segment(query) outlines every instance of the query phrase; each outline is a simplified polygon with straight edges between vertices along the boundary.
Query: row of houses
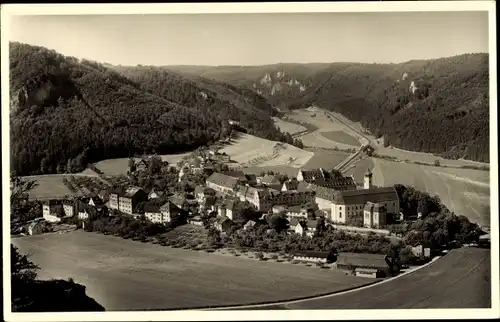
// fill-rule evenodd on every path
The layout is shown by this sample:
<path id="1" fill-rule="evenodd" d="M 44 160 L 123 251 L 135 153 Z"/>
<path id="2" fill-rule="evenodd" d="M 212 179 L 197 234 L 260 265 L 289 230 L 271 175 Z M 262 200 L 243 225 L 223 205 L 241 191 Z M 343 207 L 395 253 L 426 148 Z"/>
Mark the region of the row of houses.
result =
<path id="1" fill-rule="evenodd" d="M 67 218 L 71 218 L 75 216 L 82 220 L 96 217 L 108 211 L 103 200 L 98 195 L 93 197 L 87 197 L 68 200 L 57 200 L 53 199 L 45 201 L 42 205 L 42 214 L 44 219 L 49 222 L 57 223 Z"/>

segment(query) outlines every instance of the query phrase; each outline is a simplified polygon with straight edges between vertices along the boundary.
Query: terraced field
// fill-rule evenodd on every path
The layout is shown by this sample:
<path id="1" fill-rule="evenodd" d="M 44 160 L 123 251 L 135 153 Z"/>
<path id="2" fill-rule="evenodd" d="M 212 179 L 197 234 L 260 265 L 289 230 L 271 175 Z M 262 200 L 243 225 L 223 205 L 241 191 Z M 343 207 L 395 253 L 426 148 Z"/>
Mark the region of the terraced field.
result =
<path id="1" fill-rule="evenodd" d="M 105 307 L 107 311 L 126 310 L 189 308 L 270 302 L 329 293 L 370 283 L 374 280 L 349 276 L 339 271 L 272 262 L 264 262 L 208 253 L 165 247 L 80 231 L 75 231 L 70 233 L 55 235 L 41 235 L 11 239 L 12 243 L 18 247 L 22 253 L 32 253 L 32 261 L 42 267 L 38 277 L 44 279 L 73 277 L 76 282 L 84 284 L 88 295 Z"/>
<path id="2" fill-rule="evenodd" d="M 242 166 L 249 166 L 247 167 L 259 166 L 263 167 L 268 166 L 274 166 L 289 165 L 287 166 L 298 168 L 302 166 L 313 156 L 313 153 L 298 148 L 288 144 L 268 140 L 247 134 L 243 134 L 238 138 L 234 140 L 234 142 L 220 150 L 221 153 L 226 152 L 233 160 L 237 162 Z"/>

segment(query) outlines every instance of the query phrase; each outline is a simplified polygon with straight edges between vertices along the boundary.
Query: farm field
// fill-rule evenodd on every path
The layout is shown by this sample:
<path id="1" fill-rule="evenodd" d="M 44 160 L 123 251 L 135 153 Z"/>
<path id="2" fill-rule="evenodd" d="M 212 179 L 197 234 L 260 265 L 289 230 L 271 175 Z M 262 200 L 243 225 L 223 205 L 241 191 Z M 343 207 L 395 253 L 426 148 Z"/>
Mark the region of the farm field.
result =
<path id="1" fill-rule="evenodd" d="M 42 268 L 38 277 L 42 279 L 73 277 L 76 282 L 84 284 L 88 295 L 105 307 L 107 311 L 123 310 L 194 308 L 199 307 L 243 304 L 278 301 L 337 291 L 374 282 L 374 280 L 350 276 L 338 271 L 273 262 L 263 262 L 222 255 L 165 247 L 80 231 L 56 235 L 42 235 L 11 239 L 12 243 L 19 248 L 22 253 L 32 253 L 31 260 Z"/>
<path id="2" fill-rule="evenodd" d="M 330 131 L 328 132 L 321 132 L 322 135 L 328 139 L 335 142 L 339 142 L 346 145 L 358 146 L 362 146 L 361 145 L 358 140 L 354 137 L 342 131 Z"/>
<path id="3" fill-rule="evenodd" d="M 335 122 L 335 118 L 331 120 L 327 118 L 322 110 L 317 108 L 307 109 L 295 110 L 287 116 L 298 121 L 312 124 L 318 128 L 318 130 L 304 135 L 300 137 L 305 146 L 324 148 L 333 148 L 337 147 L 342 149 L 355 148 L 360 145 L 356 138 L 351 135 L 351 130 L 349 129 L 343 124 L 339 122 Z M 327 137 L 323 134 L 331 132 L 343 132 L 343 136 L 338 135 L 335 137 Z M 345 138 L 347 136 L 351 139 L 348 143 Z M 353 143 L 352 139 L 357 140 Z M 312 117 L 315 113 L 316 116 Z"/>
<path id="4" fill-rule="evenodd" d="M 100 170 L 107 176 L 114 176 L 119 175 L 126 174 L 128 170 L 128 158 L 119 158 L 115 159 L 109 159 L 101 161 L 96 163 L 95 166 Z M 181 153 L 183 154 L 161 155 L 162 161 L 167 161 L 171 164 L 175 164 L 185 156 L 190 153 Z M 134 159 L 139 160 L 139 157 Z"/>
<path id="5" fill-rule="evenodd" d="M 305 169 L 318 169 L 316 168 L 332 169 L 349 155 L 349 153 L 340 151 L 316 149 L 312 148 L 307 148 L 306 150 L 314 153 L 313 157 L 300 168 Z M 283 165 L 278 166 L 263 166 L 243 167 L 242 170 L 247 173 L 259 175 L 263 171 L 271 171 L 288 175 L 290 177 L 297 177 L 298 169 L 294 167 Z M 373 162 L 370 157 L 354 163 L 356 167 L 347 168 L 343 175 L 349 176 L 353 175 L 358 184 L 363 182 L 364 173 L 369 169 L 372 170 L 374 166 Z"/>
<path id="6" fill-rule="evenodd" d="M 393 147 L 383 147 L 383 138 L 377 138 L 372 135 L 364 133 L 365 130 L 359 122 L 354 122 L 346 118 L 339 113 L 331 112 L 327 112 L 342 120 L 358 131 L 362 133 L 371 140 L 371 145 L 375 148 L 375 152 L 380 155 L 394 157 L 404 161 L 406 160 L 432 164 L 437 160 L 443 165 L 456 167 L 467 166 L 489 166 L 489 163 L 484 163 L 461 159 L 457 160 L 451 160 L 436 156 L 430 153 L 409 151 L 400 149 Z M 344 125 L 336 125 L 330 121 L 325 117 L 317 118 L 321 115 L 324 115 L 325 110 L 318 107 L 311 107 L 295 114 L 297 118 L 304 122 L 318 122 L 318 126 L 323 132 L 327 129 L 334 131 L 342 130 Z M 317 132 L 315 132 L 302 137 L 302 139 L 305 145 L 309 145 L 321 147 L 328 147 L 326 142 L 317 137 Z M 309 116 L 314 113 L 316 117 L 312 118 Z M 319 126 L 320 122 L 324 126 Z M 349 134 L 350 130 L 345 131 Z M 329 122 L 333 125 L 328 125 Z M 339 121 L 337 124 L 341 124 Z"/>
<path id="7" fill-rule="evenodd" d="M 432 195 L 438 195 L 443 203 L 451 210 L 459 214 L 465 215 L 469 219 L 482 225 L 489 227 L 490 223 L 490 191 L 489 178 L 490 172 L 477 170 L 448 168 L 428 166 L 394 162 L 372 158 L 374 164 L 373 173 L 373 181 L 375 185 L 390 185 L 398 183 L 412 186 L 419 190 L 425 191 Z"/>
<path id="8" fill-rule="evenodd" d="M 487 308 L 491 307 L 491 266 L 490 251 L 485 249 L 471 248 L 463 248 L 454 250 L 442 258 L 421 269 L 397 279 L 348 293 L 319 299 L 311 299 L 289 304 L 262 307 L 262 309 L 289 309 L 293 310 L 314 309 L 422 309 Z"/>
<path id="9" fill-rule="evenodd" d="M 27 176 L 22 179 L 28 180 L 32 180 L 36 181 L 38 185 L 33 189 L 29 193 L 29 199 L 42 199 L 57 198 L 61 198 L 67 195 L 71 196 L 76 194 L 72 192 L 65 186 L 63 182 L 63 178 L 71 176 L 64 174 L 53 174 L 49 175 Z M 71 175 L 78 176 L 77 174 L 73 174 Z"/>
<path id="10" fill-rule="evenodd" d="M 303 126 L 296 124 L 287 122 L 277 117 L 273 117 L 276 126 L 283 132 L 287 132 L 293 135 L 293 134 L 301 132 L 306 130 L 307 129 Z"/>
<path id="11" fill-rule="evenodd" d="M 292 167 L 299 168 L 309 160 L 313 155 L 313 153 L 298 148 L 288 144 L 267 140 L 251 135 L 242 133 L 238 138 L 234 139 L 232 143 L 222 148 L 219 152 L 224 153 L 224 152 L 231 156 L 231 158 L 243 166 L 267 166 L 288 165 Z M 290 163 L 290 158 L 293 158 L 293 162 Z"/>

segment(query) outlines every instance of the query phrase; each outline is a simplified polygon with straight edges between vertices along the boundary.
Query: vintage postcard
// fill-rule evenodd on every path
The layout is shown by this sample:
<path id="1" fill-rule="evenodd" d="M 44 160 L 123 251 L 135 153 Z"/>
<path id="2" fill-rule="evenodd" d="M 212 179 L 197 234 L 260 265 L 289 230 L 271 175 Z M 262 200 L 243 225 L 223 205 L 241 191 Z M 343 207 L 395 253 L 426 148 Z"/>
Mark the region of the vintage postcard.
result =
<path id="1" fill-rule="evenodd" d="M 499 318 L 497 98 L 495 5 L 494 1 L 381 2 L 261 3 L 5 5 L 1 7 L 2 75 L 2 144 L 4 315 L 6 321 L 269 320 L 324 319 Z"/>

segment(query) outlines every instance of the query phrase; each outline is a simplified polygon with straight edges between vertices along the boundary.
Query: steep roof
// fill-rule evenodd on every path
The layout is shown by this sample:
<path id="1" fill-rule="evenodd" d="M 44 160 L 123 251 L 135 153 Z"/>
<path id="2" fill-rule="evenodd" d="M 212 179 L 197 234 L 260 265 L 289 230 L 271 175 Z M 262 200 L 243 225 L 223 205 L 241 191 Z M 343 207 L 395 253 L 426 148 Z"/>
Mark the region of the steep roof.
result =
<path id="1" fill-rule="evenodd" d="M 324 178 L 324 174 L 322 170 L 322 169 L 303 170 L 302 169 L 298 171 L 300 171 L 302 172 L 302 176 L 304 180 L 304 181 L 308 181 L 320 178 Z"/>
<path id="2" fill-rule="evenodd" d="M 224 200 L 223 205 L 226 209 L 233 210 L 239 209 L 240 204 L 238 200 L 230 198 L 228 198 Z"/>
<path id="3" fill-rule="evenodd" d="M 335 190 L 325 187 L 319 186 L 315 184 L 309 183 L 303 181 L 298 184 L 297 190 L 300 191 L 313 191 L 316 193 L 316 197 L 317 197 L 328 200 L 333 201 L 334 197 Z"/>
<path id="4" fill-rule="evenodd" d="M 369 201 L 375 203 L 387 201 L 394 201 L 399 199 L 398 195 L 394 187 L 377 187 L 379 188 L 364 189 L 348 191 L 340 191 L 336 192 L 334 198 L 334 202 L 338 204 L 364 204 Z"/>
<path id="5" fill-rule="evenodd" d="M 194 192 L 196 195 L 198 194 L 202 194 L 216 193 L 214 192 L 216 191 L 211 188 L 199 185 L 197 187 L 196 185 Z"/>
<path id="6" fill-rule="evenodd" d="M 176 205 L 169 201 L 168 201 L 159 208 L 160 211 L 169 211 L 169 212 L 176 209 L 177 207 Z"/>
<path id="7" fill-rule="evenodd" d="M 123 196 L 124 197 L 132 198 L 133 197 L 140 191 L 143 190 L 139 187 L 135 186 L 130 186 L 132 187 L 129 187 L 124 191 Z"/>
<path id="8" fill-rule="evenodd" d="M 356 188 L 356 184 L 353 178 L 351 177 L 330 177 L 332 178 L 324 179 L 316 179 L 310 182 L 318 186 L 324 187 L 337 190 L 355 190 Z"/>
<path id="9" fill-rule="evenodd" d="M 239 170 L 234 170 L 230 171 L 226 171 L 222 173 L 225 175 L 234 178 L 244 180 L 246 179 L 245 173 L 243 171 Z"/>
<path id="10" fill-rule="evenodd" d="M 216 172 L 209 177 L 206 181 L 220 186 L 228 188 L 232 188 L 238 184 L 238 180 L 235 178 L 231 176 L 224 174 Z"/>
<path id="11" fill-rule="evenodd" d="M 202 204 L 205 206 L 211 206 L 215 204 L 216 200 L 216 198 L 214 197 L 209 197 L 205 198 L 205 199 Z"/>
<path id="12" fill-rule="evenodd" d="M 221 224 L 228 222 L 231 222 L 230 218 L 229 218 L 226 216 L 220 216 L 216 218 L 216 223 L 217 221 L 220 225 Z"/>
<path id="13" fill-rule="evenodd" d="M 63 201 L 61 200 L 55 199 L 52 199 L 45 201 L 43 204 L 51 206 L 62 205 Z"/>
<path id="14" fill-rule="evenodd" d="M 265 176 L 261 178 L 261 182 L 264 184 L 269 185 L 276 184 L 280 184 L 280 182 L 275 176 L 266 174 Z"/>
<path id="15" fill-rule="evenodd" d="M 291 218 L 289 221 L 289 224 L 290 228 L 294 228 L 295 227 L 299 224 L 299 220 L 295 218 Z"/>
<path id="16" fill-rule="evenodd" d="M 160 206 L 154 203 L 149 202 L 144 205 L 144 210 L 145 212 L 154 213 L 160 213 Z"/>
<path id="17" fill-rule="evenodd" d="M 388 265 L 386 261 L 386 255 L 374 254 L 356 253 L 352 253 L 342 252 L 344 253 L 339 253 L 337 259 L 336 263 L 342 265 L 352 265 L 355 267 L 371 268 L 380 269 L 387 269 Z"/>
<path id="18" fill-rule="evenodd" d="M 286 186 L 286 189 L 289 190 L 297 190 L 298 186 L 299 186 L 299 182 L 295 179 L 292 180 L 284 181 L 283 186 Z"/>

